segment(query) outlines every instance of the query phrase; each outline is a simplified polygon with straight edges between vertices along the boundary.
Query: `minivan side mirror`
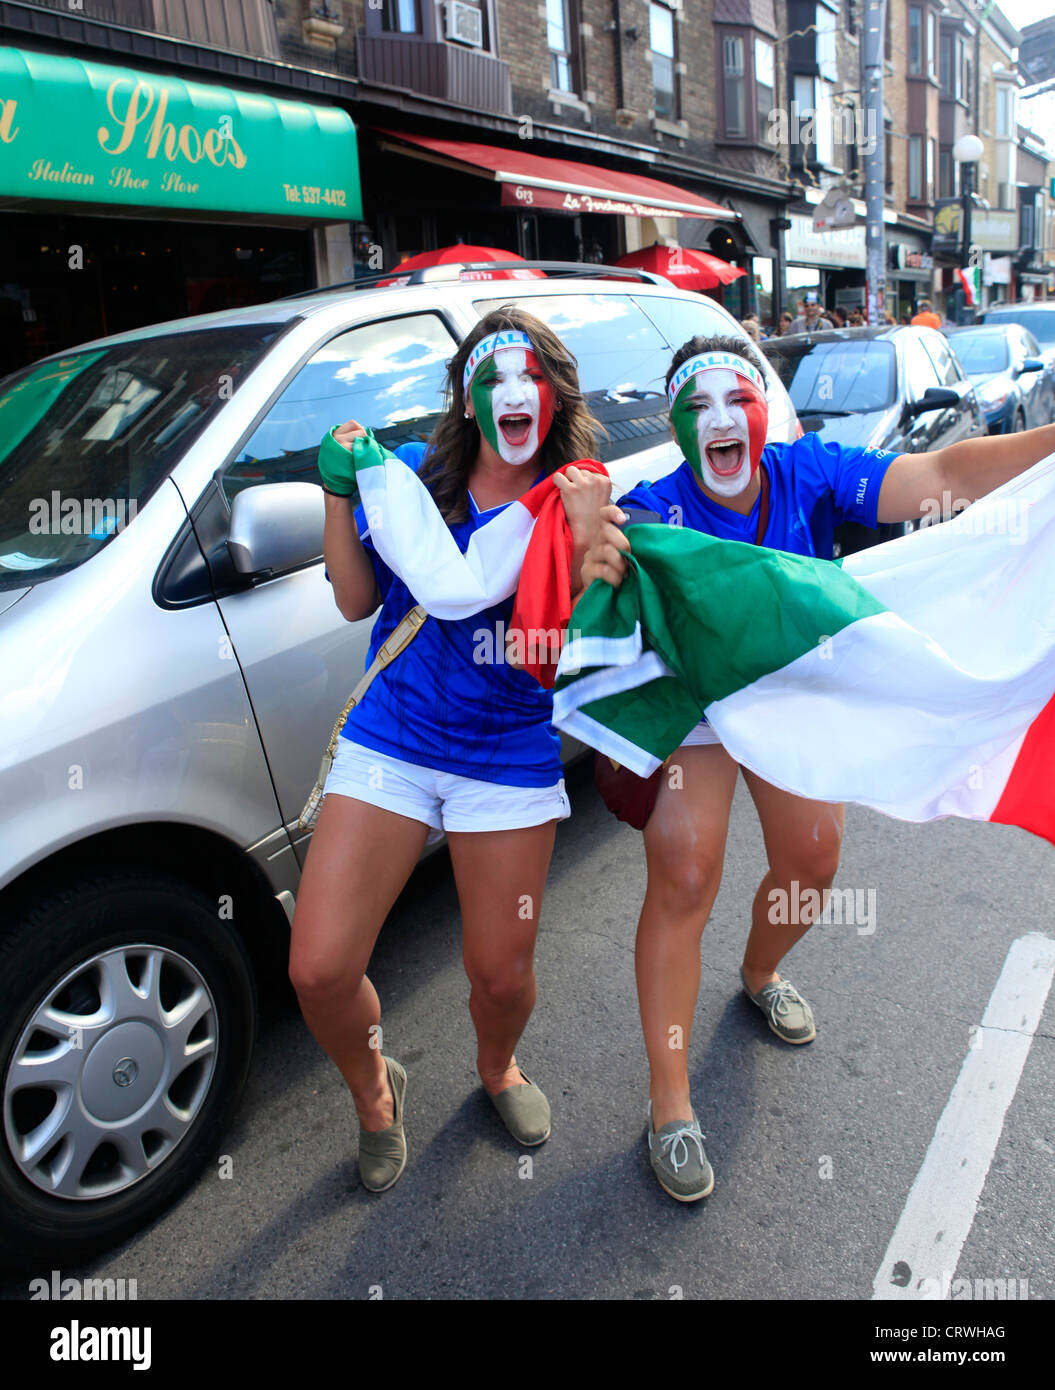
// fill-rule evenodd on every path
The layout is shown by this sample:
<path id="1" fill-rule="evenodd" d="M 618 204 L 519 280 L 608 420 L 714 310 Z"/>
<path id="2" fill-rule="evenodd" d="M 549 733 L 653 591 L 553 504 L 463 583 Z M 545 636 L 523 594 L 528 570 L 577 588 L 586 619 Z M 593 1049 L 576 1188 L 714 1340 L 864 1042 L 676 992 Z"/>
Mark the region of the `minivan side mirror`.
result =
<path id="1" fill-rule="evenodd" d="M 325 516 L 324 494 L 320 486 L 305 481 L 253 485 L 237 493 L 233 501 L 227 545 L 236 571 L 244 576 L 286 572 L 322 557 Z"/>
<path id="2" fill-rule="evenodd" d="M 1015 375 L 1029 372 L 1044 371 L 1044 363 L 1038 359 L 1034 358 L 1025 358 L 1016 368 Z"/>
<path id="3" fill-rule="evenodd" d="M 910 418 L 936 410 L 956 407 L 960 404 L 961 398 L 955 390 L 945 387 L 932 387 L 927 389 L 921 399 L 906 403 L 905 414 Z"/>

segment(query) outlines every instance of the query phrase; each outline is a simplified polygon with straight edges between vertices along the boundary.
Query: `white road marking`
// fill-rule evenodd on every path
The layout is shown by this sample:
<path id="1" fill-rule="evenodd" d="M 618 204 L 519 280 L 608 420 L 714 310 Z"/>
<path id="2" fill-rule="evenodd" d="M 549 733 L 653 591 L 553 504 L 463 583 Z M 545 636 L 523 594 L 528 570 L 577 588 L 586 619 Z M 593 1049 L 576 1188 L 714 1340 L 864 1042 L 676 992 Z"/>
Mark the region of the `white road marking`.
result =
<path id="1" fill-rule="evenodd" d="M 875 1300 L 915 1300 L 921 1297 L 948 1297 L 949 1286 L 976 1214 L 977 1205 L 1055 973 L 1055 941 L 1036 932 L 1013 941 L 979 1027 L 972 1031 L 971 1044 L 873 1283 Z M 937 1280 L 921 1293 L 922 1280 Z"/>

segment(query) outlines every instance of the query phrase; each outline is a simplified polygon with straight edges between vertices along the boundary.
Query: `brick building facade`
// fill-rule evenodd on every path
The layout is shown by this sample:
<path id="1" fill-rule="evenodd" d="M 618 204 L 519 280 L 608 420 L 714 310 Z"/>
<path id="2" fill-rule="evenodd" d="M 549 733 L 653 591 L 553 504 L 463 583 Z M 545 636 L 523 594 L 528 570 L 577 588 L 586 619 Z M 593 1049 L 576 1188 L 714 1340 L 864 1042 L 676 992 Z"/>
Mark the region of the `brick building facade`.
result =
<path id="1" fill-rule="evenodd" d="M 860 28 L 863 0 L 229 0 L 191 7 L 179 0 L 95 0 L 89 12 L 71 10 L 66 0 L 0 0 L 0 45 L 85 59 L 346 113 L 352 119 L 362 208 L 353 219 L 299 216 L 295 207 L 256 221 L 252 238 L 235 216 L 140 216 L 134 230 L 118 211 L 62 203 L 60 242 L 91 243 L 90 263 L 100 268 L 98 294 L 73 303 L 40 261 L 41 230 L 24 201 L 3 214 L 19 235 L 9 282 L 25 323 L 38 323 L 14 354 L 58 350 L 74 341 L 141 322 L 351 278 L 361 271 L 393 267 L 408 255 L 456 242 L 497 246 L 528 257 L 607 261 L 656 241 L 706 249 L 748 272 L 719 294 L 738 316 L 757 307 L 767 316 L 813 287 L 828 306 L 863 302 L 865 277 L 861 158 Z M 961 132 L 977 133 L 986 147 L 977 171 L 981 205 L 975 224 L 987 269 L 987 300 L 1021 288 L 1004 262 L 1007 216 L 1020 217 L 1015 54 L 1018 36 L 996 7 L 981 12 L 974 0 L 888 0 L 885 79 L 887 306 L 901 315 L 928 291 L 956 311 L 952 276 L 962 247 L 931 264 L 935 209 L 959 202 L 962 184 L 950 151 Z M 821 231 L 815 220 L 820 201 L 836 193 L 854 207 L 856 225 Z M 534 170 L 515 198 L 510 164 Z M 156 277 L 147 285 L 140 250 L 147 242 Z M 1034 293 L 1047 290 L 1046 275 L 1031 261 Z"/>

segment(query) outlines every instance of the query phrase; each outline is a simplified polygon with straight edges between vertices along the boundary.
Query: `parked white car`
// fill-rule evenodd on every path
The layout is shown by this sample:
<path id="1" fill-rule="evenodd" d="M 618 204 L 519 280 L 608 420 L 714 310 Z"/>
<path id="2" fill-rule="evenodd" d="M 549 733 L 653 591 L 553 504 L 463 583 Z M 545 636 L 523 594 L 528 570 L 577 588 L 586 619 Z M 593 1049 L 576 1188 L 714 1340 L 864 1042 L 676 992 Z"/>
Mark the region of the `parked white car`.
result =
<path id="1" fill-rule="evenodd" d="M 256 972 L 284 952 L 307 840 L 295 827 L 335 717 L 362 671 L 372 619 L 349 625 L 337 611 L 321 562 L 323 511 L 314 458 L 325 430 L 351 417 L 372 425 L 387 446 L 428 435 L 440 411 L 445 362 L 482 313 L 515 301 L 550 323 L 578 359 L 581 384 L 610 437 L 600 450 L 620 491 L 679 462 L 668 428 L 663 376 L 674 350 L 691 335 L 738 332 L 735 320 L 712 301 L 659 280 L 602 279 L 604 267 L 584 267 L 572 278 L 509 282 L 438 281 L 384 289 L 334 288 L 263 305 L 172 322 L 96 341 L 42 361 L 0 383 L 0 1063 L 4 1123 L 0 1153 L 0 1256 L 35 1261 L 82 1255 L 123 1238 L 174 1200 L 217 1148 L 245 1082 L 256 1028 Z M 783 387 L 767 363 L 771 439 L 792 440 L 796 417 Z"/>

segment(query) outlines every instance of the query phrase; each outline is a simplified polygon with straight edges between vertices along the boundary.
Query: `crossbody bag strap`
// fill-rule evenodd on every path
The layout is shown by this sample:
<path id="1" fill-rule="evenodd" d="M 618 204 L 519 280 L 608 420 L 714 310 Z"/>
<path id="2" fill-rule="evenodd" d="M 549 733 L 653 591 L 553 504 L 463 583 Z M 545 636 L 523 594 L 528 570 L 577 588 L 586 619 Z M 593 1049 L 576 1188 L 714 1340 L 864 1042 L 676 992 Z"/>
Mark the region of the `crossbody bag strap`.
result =
<path id="1" fill-rule="evenodd" d="M 328 752 L 332 755 L 336 750 L 340 731 L 352 708 L 361 701 L 376 675 L 394 660 L 409 644 L 417 634 L 427 617 L 425 609 L 419 604 L 407 613 L 378 650 L 373 661 L 353 690 L 347 703 L 336 721 L 328 747 Z"/>
<path id="2" fill-rule="evenodd" d="M 373 661 L 353 690 L 335 723 L 322 759 L 319 776 L 298 821 L 298 829 L 305 830 L 311 828 L 316 821 L 323 797 L 326 780 L 335 756 L 341 731 L 352 708 L 360 702 L 377 674 L 394 660 L 411 642 L 423 625 L 428 615 L 420 603 L 407 613 L 378 650 Z"/>
<path id="3" fill-rule="evenodd" d="M 759 514 L 755 545 L 762 545 L 769 519 L 769 510 L 770 494 L 768 474 L 764 466 L 759 463 L 760 487 Z"/>

